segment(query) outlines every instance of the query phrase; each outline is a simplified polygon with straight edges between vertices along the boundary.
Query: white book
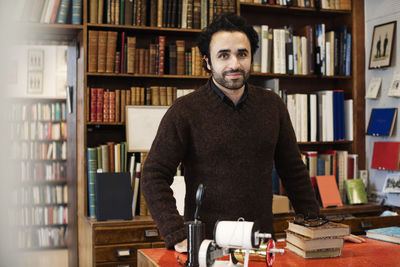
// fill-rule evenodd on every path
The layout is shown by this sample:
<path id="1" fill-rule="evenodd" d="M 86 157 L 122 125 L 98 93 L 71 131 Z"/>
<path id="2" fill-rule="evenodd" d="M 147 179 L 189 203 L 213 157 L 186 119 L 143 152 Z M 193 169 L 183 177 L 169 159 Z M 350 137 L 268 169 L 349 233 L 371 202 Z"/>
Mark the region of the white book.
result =
<path id="1" fill-rule="evenodd" d="M 262 41 L 261 26 L 259 25 L 253 25 L 253 28 L 256 32 L 259 38 L 258 43 L 259 48 L 258 48 L 254 54 L 253 58 L 252 71 L 255 72 L 261 72 L 261 65 L 262 55 L 261 57 L 263 47 L 262 46 Z"/>
<path id="2" fill-rule="evenodd" d="M 310 112 L 309 116 L 310 120 L 309 119 L 310 127 L 310 132 L 309 141 L 312 142 L 316 142 L 317 140 L 317 119 L 318 121 L 317 114 L 317 95 L 315 94 L 310 94 L 310 99 L 309 103 L 310 107 Z"/>
<path id="3" fill-rule="evenodd" d="M 298 143 L 303 141 L 302 136 L 302 109 L 302 98 L 301 94 L 295 94 L 295 100 L 296 118 L 296 122 L 295 120 L 296 128 L 296 135 Z"/>
<path id="4" fill-rule="evenodd" d="M 376 99 L 378 96 L 381 86 L 382 81 L 382 77 L 374 77 L 370 80 L 366 93 L 366 98 L 371 99 Z"/>
<path id="5" fill-rule="evenodd" d="M 344 103 L 345 120 L 346 136 L 345 140 L 352 141 L 353 141 L 354 136 L 353 131 L 353 99 L 348 99 L 350 100 L 345 100 Z"/>
<path id="6" fill-rule="evenodd" d="M 296 135 L 296 139 L 299 140 L 296 128 L 296 117 L 295 100 L 295 94 L 291 94 L 287 95 L 287 107 L 291 121 L 292 126 Z"/>
<path id="7" fill-rule="evenodd" d="M 44 23 L 50 23 L 50 21 L 53 9 L 54 8 L 55 0 L 49 0 L 49 1 L 46 12 L 44 19 Z"/>
<path id="8" fill-rule="evenodd" d="M 330 42 L 326 42 L 325 46 L 326 52 L 325 50 L 326 58 L 325 56 L 326 62 L 326 74 L 327 76 L 331 76 L 332 75 L 331 68 L 331 56 L 330 52 L 331 48 L 331 44 Z"/>
<path id="9" fill-rule="evenodd" d="M 280 37 L 280 30 L 278 29 L 273 29 L 273 73 L 277 73 L 277 74 L 281 73 L 281 69 L 280 58 L 281 54 Z"/>
<path id="10" fill-rule="evenodd" d="M 45 23 L 44 22 L 46 15 L 47 9 L 49 4 L 49 0 L 45 0 L 45 2 L 42 9 L 40 20 L 39 22 L 41 23 Z M 22 0 L 18 1 L 21 2 L 21 1 Z"/>
<path id="11" fill-rule="evenodd" d="M 327 111 L 327 141 L 332 142 L 330 141 L 334 141 L 334 132 L 333 113 L 333 91 L 326 91 L 327 99 L 327 103 L 326 107 Z"/>
<path id="12" fill-rule="evenodd" d="M 400 97 L 400 70 L 396 71 L 395 72 L 388 92 L 388 96 L 393 97 Z"/>
<path id="13" fill-rule="evenodd" d="M 301 142 L 307 142 L 308 140 L 308 98 L 307 94 L 302 94 L 300 95 L 301 103 L 301 120 L 300 118 L 301 124 Z"/>
<path id="14" fill-rule="evenodd" d="M 280 73 L 282 74 L 286 74 L 286 34 L 287 30 L 283 29 L 281 29 L 279 30 L 280 38 Z"/>
<path id="15" fill-rule="evenodd" d="M 269 26 L 267 25 L 261 25 L 261 47 L 260 45 L 261 53 L 261 72 L 263 73 L 267 73 L 268 71 L 268 56 L 269 46 L 268 48 L 269 42 L 268 36 L 269 34 L 269 30 L 268 32 Z"/>

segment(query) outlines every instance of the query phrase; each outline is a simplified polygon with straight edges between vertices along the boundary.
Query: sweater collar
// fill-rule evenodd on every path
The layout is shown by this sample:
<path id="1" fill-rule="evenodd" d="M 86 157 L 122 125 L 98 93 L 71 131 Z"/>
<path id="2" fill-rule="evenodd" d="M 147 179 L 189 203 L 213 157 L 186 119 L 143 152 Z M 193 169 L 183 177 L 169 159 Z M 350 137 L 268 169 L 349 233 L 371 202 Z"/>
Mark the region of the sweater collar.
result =
<path id="1" fill-rule="evenodd" d="M 243 105 L 248 96 L 248 86 L 246 82 L 245 86 L 244 91 L 241 97 L 236 106 L 235 105 L 231 99 L 225 95 L 223 91 L 218 88 L 215 84 L 211 76 L 210 81 L 210 85 L 213 91 L 218 95 L 221 100 L 236 110 L 240 109 Z"/>

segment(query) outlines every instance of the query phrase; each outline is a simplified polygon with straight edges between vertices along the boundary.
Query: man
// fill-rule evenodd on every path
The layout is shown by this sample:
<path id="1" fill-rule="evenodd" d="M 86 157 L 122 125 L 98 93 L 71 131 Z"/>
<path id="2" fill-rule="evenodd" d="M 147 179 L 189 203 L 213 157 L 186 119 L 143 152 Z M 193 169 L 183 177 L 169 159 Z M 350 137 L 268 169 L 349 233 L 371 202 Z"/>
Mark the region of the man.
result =
<path id="1" fill-rule="evenodd" d="M 186 230 L 183 220 L 177 210 L 170 186 L 179 163 L 183 163 L 186 188 L 184 221 L 193 220 L 195 208 L 195 196 L 197 187 L 201 183 L 206 186 L 206 191 L 199 214 L 201 220 L 206 226 L 206 238 L 212 239 L 214 226 L 216 220 L 236 220 L 241 217 L 248 221 L 257 221 L 262 232 L 273 233 L 272 196 L 272 169 L 274 164 L 296 212 L 309 216 L 318 216 L 319 209 L 307 170 L 301 159 L 295 136 L 286 107 L 279 97 L 273 92 L 247 84 L 253 56 L 258 46 L 258 36 L 251 26 L 247 25 L 244 19 L 234 14 L 225 14 L 208 26 L 201 34 L 198 45 L 205 62 L 205 67 L 212 75 L 207 84 L 190 94 L 176 100 L 167 112 L 161 122 L 156 136 L 143 168 L 142 191 L 149 209 L 166 243 L 166 248 L 173 248 L 177 243 L 185 244 Z"/>

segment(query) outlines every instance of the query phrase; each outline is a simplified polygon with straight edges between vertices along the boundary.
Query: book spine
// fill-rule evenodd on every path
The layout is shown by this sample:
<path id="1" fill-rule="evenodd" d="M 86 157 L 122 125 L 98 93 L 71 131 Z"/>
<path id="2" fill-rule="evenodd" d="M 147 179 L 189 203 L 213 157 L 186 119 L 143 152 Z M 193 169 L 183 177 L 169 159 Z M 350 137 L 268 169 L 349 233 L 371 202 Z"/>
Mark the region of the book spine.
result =
<path id="1" fill-rule="evenodd" d="M 106 72 L 106 64 L 107 44 L 107 35 L 108 35 L 106 31 L 99 31 L 98 44 L 98 51 L 97 68 L 97 72 Z"/>
<path id="2" fill-rule="evenodd" d="M 185 41 L 183 40 L 176 40 L 177 57 L 176 62 L 177 60 L 177 75 L 184 75 L 185 73 L 184 57 L 185 53 Z"/>
<path id="3" fill-rule="evenodd" d="M 90 121 L 93 122 L 97 121 L 97 97 L 98 93 L 96 88 L 90 88 Z"/>
<path id="4" fill-rule="evenodd" d="M 98 49 L 98 47 L 99 32 L 90 30 L 88 34 L 89 43 L 88 46 L 88 72 L 96 72 L 97 70 Z"/>
<path id="5" fill-rule="evenodd" d="M 72 24 L 78 25 L 82 24 L 82 0 L 72 0 Z"/>
<path id="6" fill-rule="evenodd" d="M 115 122 L 116 120 L 116 116 L 115 112 L 116 106 L 116 92 L 114 91 L 110 91 L 109 96 L 109 122 Z"/>
<path id="7" fill-rule="evenodd" d="M 95 148 L 87 148 L 87 164 L 88 176 L 87 180 L 88 186 L 87 185 L 88 195 L 88 216 L 91 218 L 96 218 L 96 213 L 95 198 L 96 200 L 95 191 L 95 184 L 97 168 L 97 149 Z"/>
<path id="8" fill-rule="evenodd" d="M 163 75 L 164 73 L 165 55 L 165 43 L 166 39 L 165 36 L 159 36 L 158 39 L 159 49 L 158 66 L 158 74 Z"/>
<path id="9" fill-rule="evenodd" d="M 104 95 L 104 89 L 102 88 L 98 88 L 97 91 L 97 113 L 96 111 L 97 117 L 97 122 L 102 122 L 103 120 L 103 113 Z"/>
<path id="10" fill-rule="evenodd" d="M 60 5 L 58 14 L 57 18 L 56 23 L 61 24 L 66 24 L 67 22 L 67 17 L 69 10 L 70 4 L 70 0 L 61 0 L 61 4 Z"/>

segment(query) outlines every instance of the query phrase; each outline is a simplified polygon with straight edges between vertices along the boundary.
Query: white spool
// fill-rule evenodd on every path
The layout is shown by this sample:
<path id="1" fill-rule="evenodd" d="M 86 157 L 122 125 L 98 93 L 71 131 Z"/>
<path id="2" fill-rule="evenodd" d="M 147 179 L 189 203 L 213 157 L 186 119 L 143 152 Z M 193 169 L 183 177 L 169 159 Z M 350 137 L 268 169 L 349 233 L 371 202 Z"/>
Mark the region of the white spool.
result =
<path id="1" fill-rule="evenodd" d="M 253 248 L 253 244 L 252 240 L 254 239 L 256 247 L 259 239 L 254 237 L 254 232 L 257 229 L 254 229 L 254 222 L 242 221 L 220 221 L 216 224 L 215 233 L 215 241 L 219 247 L 240 248 L 245 248 L 249 249 Z"/>

